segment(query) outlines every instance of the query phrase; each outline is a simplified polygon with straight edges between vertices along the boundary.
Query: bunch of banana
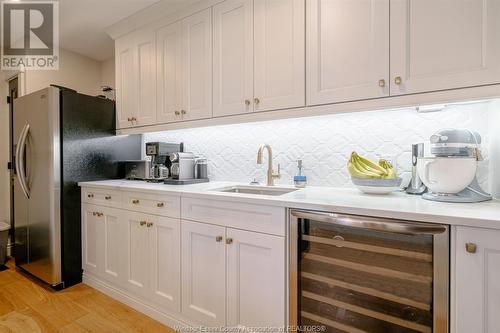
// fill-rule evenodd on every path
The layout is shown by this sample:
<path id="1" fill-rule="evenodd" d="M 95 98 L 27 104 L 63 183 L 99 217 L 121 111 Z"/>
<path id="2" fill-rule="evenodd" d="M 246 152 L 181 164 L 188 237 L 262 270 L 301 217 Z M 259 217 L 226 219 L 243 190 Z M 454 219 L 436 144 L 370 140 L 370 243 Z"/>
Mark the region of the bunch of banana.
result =
<path id="1" fill-rule="evenodd" d="M 392 166 L 388 161 L 384 160 L 380 160 L 378 164 L 375 163 L 359 155 L 355 152 L 352 152 L 350 160 L 348 162 L 348 171 L 352 177 L 363 178 L 386 179 L 393 179 L 398 177 Z"/>

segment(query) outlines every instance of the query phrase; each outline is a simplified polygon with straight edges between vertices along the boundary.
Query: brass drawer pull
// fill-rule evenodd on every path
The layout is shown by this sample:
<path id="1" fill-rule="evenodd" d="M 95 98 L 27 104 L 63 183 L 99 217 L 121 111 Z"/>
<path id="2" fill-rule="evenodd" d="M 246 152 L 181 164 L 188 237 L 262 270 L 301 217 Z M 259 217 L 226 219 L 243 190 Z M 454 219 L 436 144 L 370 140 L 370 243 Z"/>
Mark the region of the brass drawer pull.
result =
<path id="1" fill-rule="evenodd" d="M 230 245 L 231 244 L 233 243 L 233 239 L 231 238 L 227 238 L 226 240 L 226 244 Z"/>
<path id="2" fill-rule="evenodd" d="M 145 221 L 140 221 L 140 226 L 143 226 L 147 224 L 147 222 Z"/>
<path id="3" fill-rule="evenodd" d="M 174 114 L 177 116 L 181 115 L 180 114 L 180 112 L 176 110 L 175 112 L 174 110 Z"/>
<path id="4" fill-rule="evenodd" d="M 148 222 L 146 226 L 148 227 L 148 228 L 153 226 L 153 223 L 152 222 Z"/>
<path id="5" fill-rule="evenodd" d="M 223 240 L 223 236 L 216 236 L 216 242 L 221 242 Z"/>
<path id="6" fill-rule="evenodd" d="M 476 253 L 477 251 L 477 245 L 474 243 L 466 243 L 466 251 L 469 253 Z"/>
<path id="7" fill-rule="evenodd" d="M 246 99 L 244 102 L 246 106 L 250 106 L 251 103 L 250 100 Z"/>
<path id="8" fill-rule="evenodd" d="M 95 196 L 91 193 L 87 195 L 88 198 L 92 198 Z"/>
<path id="9" fill-rule="evenodd" d="M 159 202 L 158 204 L 157 202 L 157 207 L 160 208 L 164 207 L 164 203 L 163 202 Z"/>
<path id="10" fill-rule="evenodd" d="M 110 196 L 105 196 L 105 200 L 110 200 L 113 198 Z"/>
<path id="11" fill-rule="evenodd" d="M 380 88 L 381 86 L 382 88 L 385 87 L 386 84 L 384 79 L 380 79 L 378 83 Z"/>
<path id="12" fill-rule="evenodd" d="M 394 80 L 394 83 L 397 85 L 401 85 L 402 83 L 402 78 L 400 76 L 396 76 Z"/>
<path id="13" fill-rule="evenodd" d="M 260 99 L 258 98 L 254 98 L 254 102 L 255 104 L 259 104 L 260 103 Z"/>
<path id="14" fill-rule="evenodd" d="M 131 201 L 133 202 L 131 203 L 135 204 L 139 204 L 140 201 L 137 199 L 135 199 Z"/>
<path id="15" fill-rule="evenodd" d="M 181 114 L 184 115 L 187 113 L 185 110 L 181 110 Z"/>

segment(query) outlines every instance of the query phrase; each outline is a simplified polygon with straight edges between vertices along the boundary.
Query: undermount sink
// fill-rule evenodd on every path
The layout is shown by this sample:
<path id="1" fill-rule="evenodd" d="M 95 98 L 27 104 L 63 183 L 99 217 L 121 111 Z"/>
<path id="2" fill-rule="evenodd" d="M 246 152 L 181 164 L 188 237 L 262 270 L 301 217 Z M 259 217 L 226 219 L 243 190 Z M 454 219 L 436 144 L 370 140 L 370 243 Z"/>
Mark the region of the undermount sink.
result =
<path id="1" fill-rule="evenodd" d="M 235 186 L 231 186 L 214 190 L 214 191 L 230 193 L 252 194 L 259 195 L 265 195 L 278 196 L 286 194 L 298 190 L 294 188 L 275 187 L 261 186 L 251 186 L 237 185 Z"/>

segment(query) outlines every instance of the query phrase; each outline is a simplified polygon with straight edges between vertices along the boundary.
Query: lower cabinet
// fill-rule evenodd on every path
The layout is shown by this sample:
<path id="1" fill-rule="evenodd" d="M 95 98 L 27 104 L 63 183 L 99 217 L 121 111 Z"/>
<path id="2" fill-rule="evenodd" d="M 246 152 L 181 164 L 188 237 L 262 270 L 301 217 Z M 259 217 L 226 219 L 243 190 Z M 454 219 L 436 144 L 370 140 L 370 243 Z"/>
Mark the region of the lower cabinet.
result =
<path id="1" fill-rule="evenodd" d="M 182 220 L 182 273 L 183 289 L 182 294 L 183 314 L 194 321 L 212 326 L 247 327 L 282 327 L 285 323 L 285 238 L 253 232 Z"/>
<path id="2" fill-rule="evenodd" d="M 454 271 L 455 285 L 454 292 L 455 296 L 454 303 L 454 329 L 453 333 L 469 333 L 476 332 L 493 333 L 500 332 L 500 289 L 499 285 L 500 277 L 500 231 L 465 227 L 456 227 L 455 254 L 456 258 Z"/>
<path id="3" fill-rule="evenodd" d="M 213 219 L 204 223 L 103 206 L 82 202 L 82 238 L 83 268 L 87 281 L 103 291 L 115 290 L 135 301 L 139 310 L 148 306 L 169 317 L 192 326 L 221 327 L 226 326 L 247 329 L 254 327 L 284 327 L 286 322 L 285 236 L 281 235 L 272 235 L 255 231 L 246 231 L 228 226 L 240 221 L 234 214 L 235 206 L 228 207 L 225 215 L 218 219 L 224 226 L 214 224 Z M 281 224 L 286 222 L 273 215 L 264 221 L 269 224 Z M 258 212 L 259 208 L 245 205 L 246 213 Z M 274 227 L 268 230 L 281 230 Z"/>

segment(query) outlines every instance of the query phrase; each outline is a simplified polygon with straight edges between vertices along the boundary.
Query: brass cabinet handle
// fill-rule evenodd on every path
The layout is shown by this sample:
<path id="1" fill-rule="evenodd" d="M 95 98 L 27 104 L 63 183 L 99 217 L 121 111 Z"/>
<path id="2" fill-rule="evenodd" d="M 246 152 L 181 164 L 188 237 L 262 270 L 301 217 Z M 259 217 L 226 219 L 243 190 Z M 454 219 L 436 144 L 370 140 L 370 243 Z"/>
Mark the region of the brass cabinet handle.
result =
<path id="1" fill-rule="evenodd" d="M 246 99 L 244 102 L 246 106 L 250 106 L 251 103 L 250 100 Z"/>
<path id="2" fill-rule="evenodd" d="M 145 221 L 140 221 L 140 226 L 143 226 L 147 224 L 147 222 Z"/>
<path id="3" fill-rule="evenodd" d="M 135 199 L 131 201 L 133 202 L 131 203 L 135 204 L 139 204 L 139 200 L 137 199 Z"/>
<path id="4" fill-rule="evenodd" d="M 386 84 L 385 79 L 380 79 L 378 83 L 379 87 L 383 87 L 381 88 L 385 87 Z"/>
<path id="5" fill-rule="evenodd" d="M 148 228 L 153 226 L 153 223 L 152 222 L 148 222 L 146 226 L 148 227 Z"/>
<path id="6" fill-rule="evenodd" d="M 233 239 L 231 238 L 227 238 L 226 240 L 226 244 L 228 244 L 228 245 L 233 243 Z"/>
<path id="7" fill-rule="evenodd" d="M 157 207 L 160 208 L 164 207 L 164 203 L 163 202 L 159 202 L 158 204 L 157 202 Z"/>
<path id="8" fill-rule="evenodd" d="M 466 243 L 466 251 L 469 253 L 476 253 L 477 251 L 477 245 L 474 243 Z"/>
<path id="9" fill-rule="evenodd" d="M 254 98 L 254 102 L 255 104 L 259 104 L 260 102 L 259 98 Z"/>
<path id="10" fill-rule="evenodd" d="M 105 196 L 105 200 L 110 200 L 113 198 L 110 196 Z"/>
<path id="11" fill-rule="evenodd" d="M 92 194 L 88 194 L 87 196 L 88 198 L 92 198 L 95 196 Z"/>
<path id="12" fill-rule="evenodd" d="M 396 76 L 394 80 L 394 83 L 397 85 L 401 85 L 402 81 L 402 78 L 400 76 Z"/>
<path id="13" fill-rule="evenodd" d="M 100 217 L 104 215 L 104 213 L 97 212 L 93 212 L 92 215 L 95 216 Z"/>
<path id="14" fill-rule="evenodd" d="M 187 113 L 185 110 L 181 110 L 181 114 L 184 115 Z"/>
<path id="15" fill-rule="evenodd" d="M 221 242 L 223 240 L 223 236 L 216 236 L 216 242 Z"/>
<path id="16" fill-rule="evenodd" d="M 174 114 L 177 116 L 181 115 L 180 114 L 180 112 L 178 111 L 174 111 Z"/>
<path id="17" fill-rule="evenodd" d="M 132 118 L 128 117 L 127 120 L 129 122 L 133 121 L 132 120 Z"/>
<path id="18" fill-rule="evenodd" d="M 92 215 L 95 216 L 98 214 L 96 212 L 92 212 Z"/>

